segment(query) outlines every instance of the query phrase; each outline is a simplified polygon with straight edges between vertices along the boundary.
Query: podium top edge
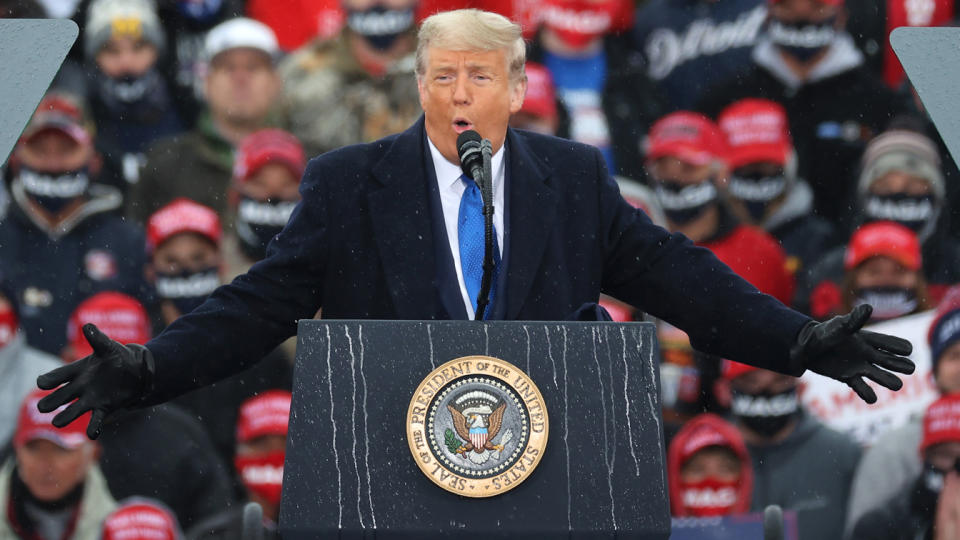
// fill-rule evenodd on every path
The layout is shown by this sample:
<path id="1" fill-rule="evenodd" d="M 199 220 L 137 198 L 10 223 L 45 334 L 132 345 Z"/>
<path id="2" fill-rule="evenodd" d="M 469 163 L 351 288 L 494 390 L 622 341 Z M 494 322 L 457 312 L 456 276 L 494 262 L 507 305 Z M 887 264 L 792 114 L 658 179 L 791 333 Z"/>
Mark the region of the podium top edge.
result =
<path id="1" fill-rule="evenodd" d="M 525 320 L 500 320 L 484 321 L 462 320 L 406 320 L 384 319 L 300 319 L 297 325 L 340 325 L 349 324 L 353 325 L 364 324 L 401 324 L 405 325 L 414 324 L 463 325 L 480 325 L 487 326 L 508 325 L 512 326 L 523 325 L 533 325 L 540 326 L 549 325 L 554 326 L 558 325 L 571 326 L 594 326 L 598 325 L 611 326 L 622 326 L 652 328 L 656 326 L 653 322 L 645 321 L 620 322 L 612 321 L 576 321 L 554 320 L 541 321 Z"/>

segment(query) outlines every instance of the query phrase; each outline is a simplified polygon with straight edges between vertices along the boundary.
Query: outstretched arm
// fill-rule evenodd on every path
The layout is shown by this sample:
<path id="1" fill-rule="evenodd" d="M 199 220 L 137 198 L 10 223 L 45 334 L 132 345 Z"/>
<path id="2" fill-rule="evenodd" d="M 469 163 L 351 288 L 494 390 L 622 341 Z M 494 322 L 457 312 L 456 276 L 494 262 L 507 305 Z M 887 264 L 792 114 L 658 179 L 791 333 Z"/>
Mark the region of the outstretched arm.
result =
<path id="1" fill-rule="evenodd" d="M 822 323 L 817 323 L 758 290 L 736 274 L 708 250 L 696 246 L 682 234 L 673 234 L 655 225 L 641 212 L 624 201 L 598 154 L 597 167 L 601 180 L 600 196 L 605 258 L 602 290 L 687 332 L 694 347 L 701 351 L 790 375 L 798 376 L 808 369 L 844 382 L 869 403 L 876 401 L 875 392 L 863 381 L 864 377 L 895 390 L 902 386 L 900 379 L 886 370 L 909 374 L 913 372 L 913 363 L 904 357 L 912 352 L 911 344 L 903 339 L 859 330 L 869 318 L 870 308 L 865 306 L 846 316 Z"/>
<path id="2" fill-rule="evenodd" d="M 90 325 L 83 330 L 94 349 L 93 354 L 77 362 L 42 375 L 37 382 L 41 388 L 63 387 L 40 402 L 41 411 L 51 411 L 66 403 L 75 402 L 55 418 L 54 425 L 65 425 L 88 410 L 94 411 L 87 435 L 94 439 L 99 432 L 99 423 L 109 414 L 123 407 L 155 404 L 236 373 L 262 358 L 282 341 L 295 333 L 298 319 L 312 317 L 321 306 L 327 247 L 325 214 L 324 175 L 319 160 L 313 160 L 308 167 L 301 186 L 302 202 L 297 206 L 284 230 L 270 243 L 266 259 L 255 264 L 248 273 L 219 288 L 196 310 L 181 317 L 144 347 L 119 345 Z"/>

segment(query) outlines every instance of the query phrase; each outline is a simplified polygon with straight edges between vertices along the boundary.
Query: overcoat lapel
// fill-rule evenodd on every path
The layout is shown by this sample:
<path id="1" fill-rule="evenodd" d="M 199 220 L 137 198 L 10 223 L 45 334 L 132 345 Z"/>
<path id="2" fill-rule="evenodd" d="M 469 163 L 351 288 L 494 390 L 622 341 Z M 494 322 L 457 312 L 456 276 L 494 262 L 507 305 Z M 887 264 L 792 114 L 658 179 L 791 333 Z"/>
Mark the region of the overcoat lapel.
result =
<path id="1" fill-rule="evenodd" d="M 509 159 L 509 192 L 511 208 L 509 219 L 509 261 L 506 292 L 507 300 L 506 320 L 516 319 L 530 291 L 535 275 L 539 271 L 551 230 L 555 221 L 558 198 L 556 192 L 545 183 L 550 173 L 547 166 L 536 156 L 513 130 L 508 129 Z"/>
<path id="2" fill-rule="evenodd" d="M 429 194 L 422 149 L 423 117 L 420 121 L 398 136 L 373 170 L 374 176 L 381 185 L 378 189 L 373 189 L 368 196 L 375 239 L 385 273 L 386 283 L 399 319 L 415 320 L 436 318 L 439 310 L 435 288 L 435 256 L 431 226 L 431 214 L 428 200 Z"/>

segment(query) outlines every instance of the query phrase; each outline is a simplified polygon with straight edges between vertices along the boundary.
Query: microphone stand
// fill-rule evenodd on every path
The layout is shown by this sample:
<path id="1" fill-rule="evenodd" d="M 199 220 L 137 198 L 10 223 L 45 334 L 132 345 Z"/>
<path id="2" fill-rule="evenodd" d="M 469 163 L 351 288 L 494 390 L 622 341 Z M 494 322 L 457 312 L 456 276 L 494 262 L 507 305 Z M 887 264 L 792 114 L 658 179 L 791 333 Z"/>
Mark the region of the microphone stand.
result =
<path id="1" fill-rule="evenodd" d="M 489 294 L 495 269 L 494 254 L 494 243 L 493 220 L 494 210 L 492 188 L 493 177 L 492 170 L 492 143 L 487 139 L 482 139 L 481 144 L 481 152 L 483 160 L 483 181 L 480 186 L 481 196 L 483 201 L 484 233 L 485 247 L 483 265 L 483 272 L 480 290 L 477 300 L 477 310 L 475 314 L 475 320 L 484 320 L 486 309 L 489 303 Z"/>

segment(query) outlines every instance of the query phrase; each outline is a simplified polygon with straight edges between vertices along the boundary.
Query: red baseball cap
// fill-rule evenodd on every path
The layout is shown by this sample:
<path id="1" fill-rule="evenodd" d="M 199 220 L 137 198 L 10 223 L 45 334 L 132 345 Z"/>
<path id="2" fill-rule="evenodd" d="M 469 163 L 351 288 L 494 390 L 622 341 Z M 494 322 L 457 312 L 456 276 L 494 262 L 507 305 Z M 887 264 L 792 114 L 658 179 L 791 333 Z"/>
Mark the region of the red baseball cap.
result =
<path id="1" fill-rule="evenodd" d="M 79 448 L 88 441 L 85 431 L 91 416 L 89 411 L 63 428 L 57 428 L 52 423 L 53 418 L 60 412 L 64 410 L 69 404 L 65 404 L 54 411 L 47 413 L 41 413 L 37 408 L 37 403 L 44 397 L 50 394 L 55 390 L 41 390 L 37 389 L 28 394 L 21 406 L 17 424 L 13 439 L 13 446 L 18 448 L 34 440 L 41 439 L 47 440 L 63 448 L 71 450 Z"/>
<path id="2" fill-rule="evenodd" d="M 922 262 L 920 245 L 916 236 L 910 229 L 898 223 L 885 221 L 879 221 L 866 224 L 857 229 L 852 236 L 846 249 L 844 260 L 844 269 L 849 270 L 855 268 L 868 259 L 875 256 L 884 256 L 892 258 L 907 268 L 915 271 L 920 269 Z"/>
<path id="3" fill-rule="evenodd" d="M 960 394 L 949 394 L 933 402 L 928 408 L 923 419 L 923 435 L 921 444 L 919 449 L 921 453 L 931 446 L 945 442 L 960 442 Z"/>
<path id="4" fill-rule="evenodd" d="M 527 89 L 523 104 L 520 111 L 536 116 L 553 119 L 557 116 L 555 88 L 551 74 L 546 67 L 538 63 L 528 62 L 526 65 Z"/>
<path id="5" fill-rule="evenodd" d="M 68 321 L 67 330 L 68 341 L 72 348 L 73 356 L 70 360 L 77 360 L 93 353 L 92 349 L 82 331 L 84 324 L 93 323 L 107 336 L 123 344 L 145 344 L 151 337 L 151 325 L 146 310 L 140 302 L 130 296 L 116 292 L 101 292 L 82 302 L 75 310 Z"/>
<path id="6" fill-rule="evenodd" d="M 219 216 L 214 210 L 186 198 L 179 198 L 160 209 L 149 218 L 147 225 L 147 238 L 148 248 L 151 252 L 171 237 L 181 233 L 189 232 L 198 234 L 212 241 L 215 245 L 219 245 L 222 233 Z"/>
<path id="7" fill-rule="evenodd" d="M 79 99 L 70 94 L 55 91 L 47 94 L 41 101 L 22 134 L 20 140 L 24 142 L 28 141 L 38 134 L 50 130 L 56 130 L 65 134 L 79 144 L 87 144 L 92 142 L 91 125 L 82 103 Z"/>
<path id="8" fill-rule="evenodd" d="M 679 111 L 663 117 L 652 126 L 649 134 L 646 159 L 650 161 L 666 156 L 672 156 L 696 165 L 705 165 L 718 160 L 725 160 L 726 152 L 724 139 L 717 126 L 708 118 L 698 113 L 683 111 Z"/>
<path id="9" fill-rule="evenodd" d="M 738 377 L 762 369 L 757 367 L 726 359 L 722 360 L 721 373 L 723 379 L 732 380 Z"/>
<path id="10" fill-rule="evenodd" d="M 728 107 L 720 114 L 718 122 L 726 137 L 729 166 L 734 169 L 757 162 L 772 162 L 782 166 L 786 165 L 792 149 L 792 144 L 788 129 L 788 122 L 785 110 L 780 104 L 769 100 L 749 98 L 738 101 Z"/>
<path id="11" fill-rule="evenodd" d="M 243 443 L 258 437 L 269 435 L 287 436 L 291 403 L 291 393 L 283 390 L 271 390 L 249 399 L 242 404 L 239 413 L 236 438 L 238 442 Z"/>
<path id="12" fill-rule="evenodd" d="M 181 540 L 182 534 L 178 523 L 172 512 L 160 503 L 140 498 L 135 498 L 123 504 L 106 518 L 103 523 L 102 540 Z"/>
<path id="13" fill-rule="evenodd" d="M 302 145 L 295 136 L 283 130 L 270 128 L 257 131 L 249 135 L 242 140 L 237 150 L 233 174 L 235 181 L 244 182 L 262 167 L 269 163 L 276 163 L 286 166 L 298 180 L 302 177 L 306 164 L 305 154 Z"/>

